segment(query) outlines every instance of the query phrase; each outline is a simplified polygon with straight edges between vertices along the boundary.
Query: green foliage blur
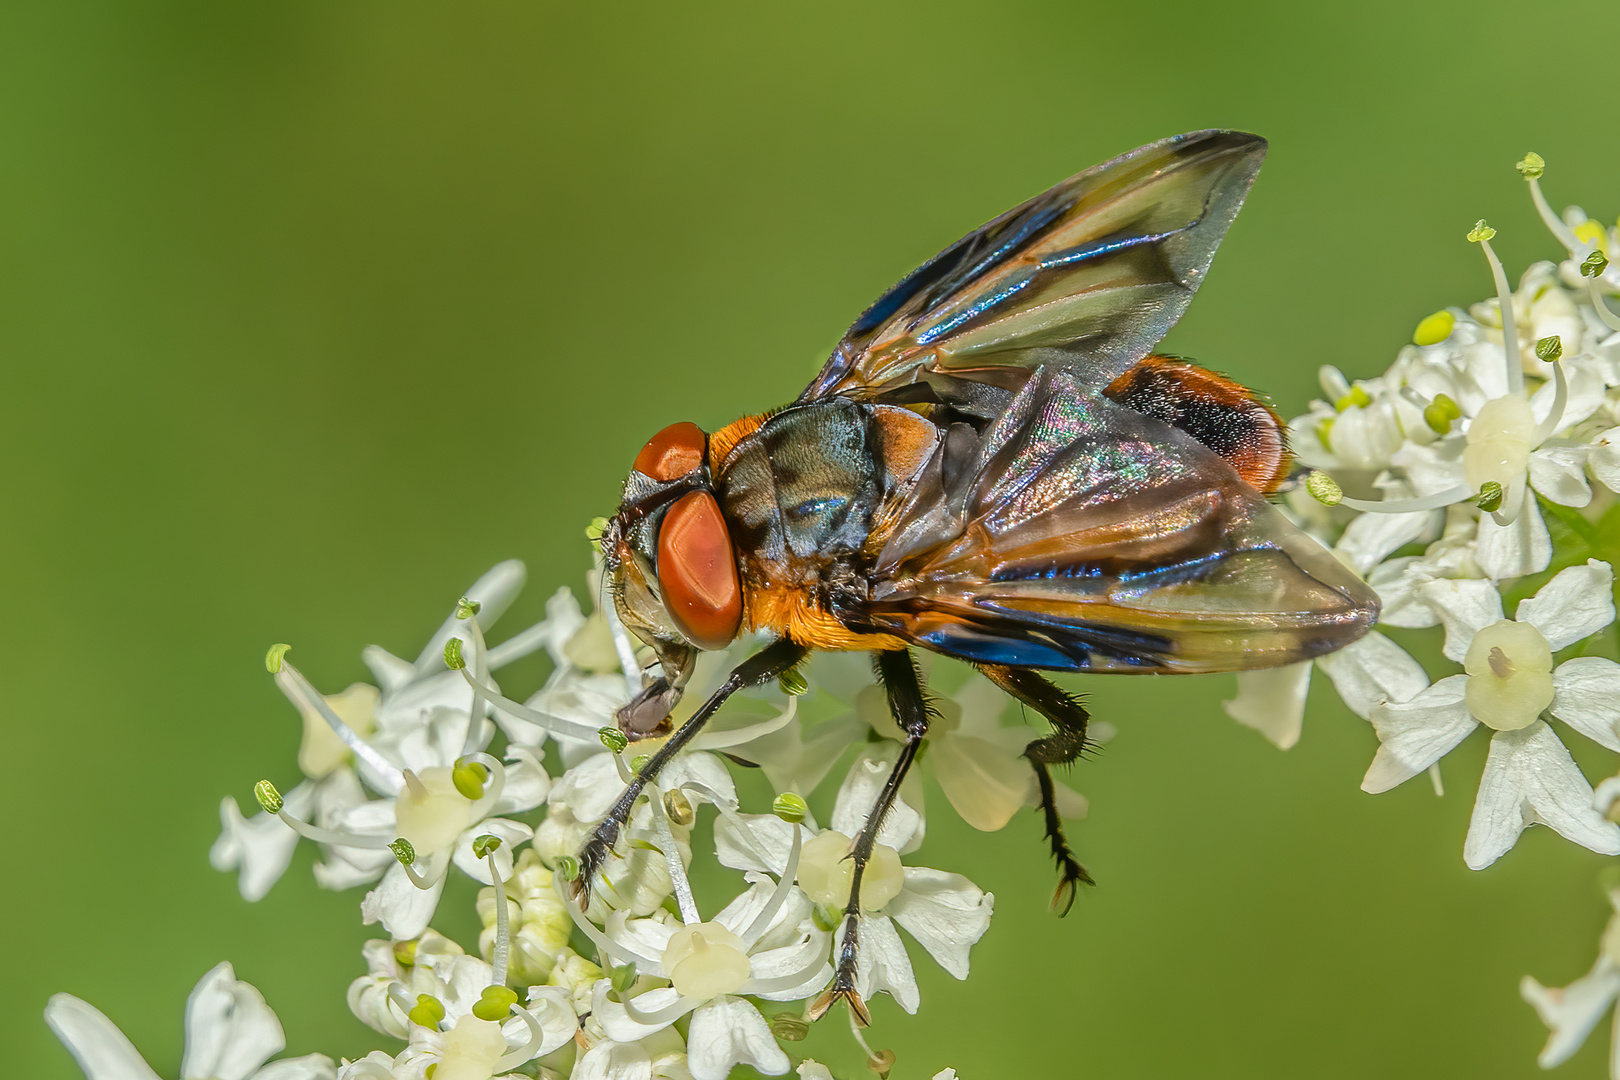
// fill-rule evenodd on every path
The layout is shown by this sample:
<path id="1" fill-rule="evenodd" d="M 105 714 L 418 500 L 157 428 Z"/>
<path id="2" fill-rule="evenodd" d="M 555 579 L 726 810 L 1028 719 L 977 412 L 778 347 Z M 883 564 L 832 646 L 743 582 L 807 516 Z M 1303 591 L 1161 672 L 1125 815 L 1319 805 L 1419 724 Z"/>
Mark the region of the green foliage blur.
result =
<path id="1" fill-rule="evenodd" d="M 551 590 L 583 584 L 586 521 L 609 510 L 636 448 L 665 423 L 688 418 L 708 428 L 792 398 L 849 321 L 890 282 L 966 230 L 1078 169 L 1168 133 L 1219 125 L 1264 133 L 1273 152 L 1202 293 L 1166 346 L 1264 389 L 1290 414 L 1314 394 L 1317 365 L 1380 373 L 1423 315 L 1488 295 L 1489 275 L 1465 231 L 1488 217 L 1511 273 L 1555 253 L 1512 166 L 1530 148 L 1546 157 L 1548 195 L 1610 221 L 1620 209 L 1613 85 L 1593 74 L 1620 27 L 1613 0 L 1452 4 L 1157 3 L 623 4 L 17 0 L 0 17 L 0 316 L 5 783 L 5 1074 L 49 1080 L 79 1075 L 39 1018 L 51 991 L 83 995 L 119 1022 L 162 1075 L 178 1074 L 184 996 L 206 968 L 225 958 L 279 1010 L 292 1053 L 399 1049 L 350 1018 L 342 992 L 361 970 L 358 897 L 317 890 L 305 852 L 268 900 L 249 906 L 206 862 L 222 794 L 250 806 L 254 780 L 294 781 L 298 721 L 259 663 L 275 640 L 328 692 L 363 677 L 362 645 L 414 651 L 468 583 L 502 557 L 526 559 L 532 585 L 505 625 L 538 616 Z M 1070 777 L 1094 808 L 1072 833 L 1099 882 L 1063 921 L 1045 911 L 1053 877 L 1033 815 L 992 836 L 966 830 L 938 799 L 920 862 L 964 872 L 997 896 L 997 916 L 961 984 L 917 954 L 924 1009 L 915 1018 L 880 1000 L 873 1043 L 896 1050 L 898 1080 L 954 1065 L 965 1080 L 1007 1077 L 1530 1077 L 1545 1032 L 1516 991 L 1524 972 L 1558 986 L 1587 969 L 1606 914 L 1595 857 L 1538 828 L 1489 871 L 1467 872 L 1460 851 L 1485 744 L 1475 739 L 1445 760 L 1445 798 L 1420 779 L 1378 798 L 1357 789 L 1376 739 L 1318 680 L 1301 745 L 1283 754 L 1219 713 L 1230 678 L 1084 680 L 1094 711 L 1120 734 Z M 858 1074 L 847 1035 L 834 1020 L 803 1046 Z M 1601 1029 L 1561 1076 L 1602 1076 L 1609 1037 Z M 467 941 L 471 889 L 448 895 L 441 924 Z M 545 676 L 538 661 L 502 681 L 525 694 Z M 1615 767 L 1601 751 L 1581 757 L 1594 779 Z"/>

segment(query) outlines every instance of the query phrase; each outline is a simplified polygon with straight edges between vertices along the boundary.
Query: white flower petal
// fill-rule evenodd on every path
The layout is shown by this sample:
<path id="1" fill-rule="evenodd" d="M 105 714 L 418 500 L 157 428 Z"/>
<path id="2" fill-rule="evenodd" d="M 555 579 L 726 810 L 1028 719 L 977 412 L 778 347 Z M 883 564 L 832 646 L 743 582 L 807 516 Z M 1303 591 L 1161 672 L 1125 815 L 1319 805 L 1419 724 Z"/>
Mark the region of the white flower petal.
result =
<path id="1" fill-rule="evenodd" d="M 158 1076 L 143 1059 L 123 1033 L 101 1012 L 77 997 L 60 993 L 52 996 L 45 1009 L 45 1020 L 78 1063 L 88 1080 L 159 1080 Z"/>
<path id="2" fill-rule="evenodd" d="M 1406 702 L 1392 702 L 1375 708 L 1369 718 L 1380 739 L 1380 747 L 1360 786 L 1369 793 L 1382 793 L 1426 770 L 1454 747 L 1477 726 L 1465 703 L 1464 696 L 1468 675 L 1455 675 L 1439 681 Z"/>
<path id="3" fill-rule="evenodd" d="M 736 1065 L 746 1063 L 765 1075 L 782 1075 L 790 1069 L 790 1061 L 771 1033 L 768 1023 L 754 1006 L 741 998 L 722 995 L 693 1012 L 687 1039 L 687 1064 L 695 1080 L 725 1080 Z"/>
<path id="4" fill-rule="evenodd" d="M 548 799 L 551 804 L 567 806 L 579 822 L 593 822 L 602 820 L 624 789 L 613 756 L 604 752 L 595 754 L 569 769 L 553 784 Z"/>
<path id="5" fill-rule="evenodd" d="M 867 749 L 858 756 L 839 791 L 829 828 L 853 837 L 859 833 L 876 801 L 893 766 L 892 753 L 887 757 L 881 752 Z M 902 853 L 910 852 L 921 842 L 924 832 L 923 816 L 902 798 L 897 798 L 879 828 L 876 842 L 894 848 Z"/>
<path id="6" fill-rule="evenodd" d="M 723 866 L 750 871 L 761 871 L 779 875 L 785 872 L 794 826 L 772 814 L 728 814 L 716 819 L 714 829 L 717 859 Z M 812 820 L 807 818 L 806 841 L 815 831 Z"/>
<path id="7" fill-rule="evenodd" d="M 1222 702 L 1222 708 L 1231 718 L 1258 731 L 1281 749 L 1288 749 L 1297 743 L 1302 727 L 1303 712 L 1311 674 L 1311 661 L 1303 661 L 1281 667 L 1237 673 L 1237 697 Z"/>
<path id="8" fill-rule="evenodd" d="M 484 885 L 492 886 L 487 859 L 478 857 L 473 850 L 473 844 L 480 836 L 492 835 L 503 841 L 494 853 L 496 866 L 504 881 L 511 880 L 513 873 L 513 851 L 516 846 L 531 839 L 533 834 L 529 826 L 505 818 L 488 818 L 465 830 L 458 839 L 451 857 L 456 866 L 469 876 Z"/>
<path id="9" fill-rule="evenodd" d="M 1348 524 L 1333 553 L 1363 575 L 1393 552 L 1410 543 L 1431 541 L 1437 537 L 1444 515 L 1440 510 L 1410 513 L 1364 513 Z"/>
<path id="10" fill-rule="evenodd" d="M 1488 513 L 1479 520 L 1475 557 L 1480 569 L 1493 580 L 1516 577 L 1545 570 L 1551 562 L 1552 542 L 1534 498 L 1525 497 L 1516 518 L 1507 526 L 1498 525 Z"/>
<path id="11" fill-rule="evenodd" d="M 333 1061 L 324 1054 L 315 1053 L 295 1058 L 285 1058 L 269 1063 L 253 1075 L 252 1080 L 334 1080 L 338 1072 Z"/>
<path id="12" fill-rule="evenodd" d="M 1613 427 L 1594 437 L 1587 464 L 1595 477 L 1612 491 L 1620 491 L 1620 427 Z"/>
<path id="13" fill-rule="evenodd" d="M 1378 621 L 1380 625 L 1408 628 L 1425 628 L 1437 625 L 1439 621 L 1432 608 L 1422 598 L 1418 588 L 1433 577 L 1427 572 L 1428 562 L 1424 557 L 1413 556 L 1390 560 L 1374 568 L 1367 578 L 1368 584 L 1378 593 L 1381 603 Z"/>
<path id="14" fill-rule="evenodd" d="M 1427 688 L 1429 681 L 1423 667 L 1403 649 L 1383 634 L 1372 632 L 1348 646 L 1319 658 L 1316 663 L 1331 680 L 1340 698 L 1358 716 L 1367 719 L 1376 707 L 1389 702 L 1402 703 L 1410 700 Z"/>
<path id="15" fill-rule="evenodd" d="M 1583 566 L 1572 566 L 1560 571 L 1532 597 L 1521 602 L 1516 613 L 1517 621 L 1528 622 L 1542 632 L 1555 652 L 1604 628 L 1614 621 L 1616 614 L 1612 591 L 1614 578 L 1613 569 L 1606 563 L 1592 558 Z"/>
<path id="16" fill-rule="evenodd" d="M 1592 495 L 1585 473 L 1585 465 L 1589 450 L 1588 446 L 1563 440 L 1551 440 L 1531 453 L 1529 459 L 1529 476 L 1532 488 L 1555 504 L 1572 507 L 1585 507 L 1590 503 Z"/>
<path id="17" fill-rule="evenodd" d="M 1554 698 L 1549 710 L 1559 719 L 1610 750 L 1620 751 L 1620 664 L 1602 657 L 1577 657 L 1562 664 L 1553 672 Z"/>
<path id="18" fill-rule="evenodd" d="M 480 605 L 479 618 L 481 627 L 486 630 L 493 626 L 521 590 L 526 578 L 526 568 L 521 560 L 511 559 L 498 564 L 479 578 L 462 596 Z M 451 614 L 429 640 L 413 665 L 419 676 L 444 670 L 444 647 L 450 636 L 463 636 L 466 624 Z"/>
<path id="19" fill-rule="evenodd" d="M 801 1080 L 835 1080 L 829 1069 L 824 1065 L 808 1058 L 801 1062 L 796 1071 Z"/>
<path id="20" fill-rule="evenodd" d="M 969 970 L 969 952 L 988 929 L 994 902 L 993 895 L 984 892 L 962 875 L 921 867 L 905 867 L 904 872 L 905 888 L 883 909 L 922 945 L 945 970 L 959 980 L 966 978 Z"/>
<path id="21" fill-rule="evenodd" d="M 679 1017 L 674 1017 L 662 1023 L 644 1024 L 631 1017 L 623 1002 L 611 1000 L 611 980 L 605 978 L 597 981 L 593 992 L 592 1015 L 608 1038 L 623 1042 L 634 1042 L 666 1028 Z M 658 1012 L 674 1004 L 680 995 L 672 986 L 645 991 L 633 998 L 634 1007 L 643 1015 Z"/>
<path id="22" fill-rule="evenodd" d="M 635 1042 L 623 1043 L 608 1039 L 597 1043 L 582 1055 L 570 1074 L 570 1080 L 653 1080 L 651 1057 L 647 1049 Z"/>
<path id="23" fill-rule="evenodd" d="M 286 1046 L 280 1023 L 257 989 L 245 982 L 236 980 L 230 963 L 221 963 L 206 974 L 192 990 L 186 1007 L 186 1045 L 181 1067 L 181 1080 L 245 1080 L 267 1060 Z"/>
<path id="24" fill-rule="evenodd" d="M 222 832 L 210 850 L 210 863 L 215 869 L 226 872 L 239 868 L 238 889 L 244 899 L 253 902 L 263 898 L 284 873 L 289 864 L 299 838 L 297 833 L 277 816 L 262 812 L 250 819 L 243 816 L 234 799 L 226 795 L 221 801 L 220 812 Z M 304 819 L 313 801 L 310 790 L 313 784 L 304 781 L 286 793 L 284 806 L 289 814 Z"/>
<path id="25" fill-rule="evenodd" d="M 1444 653 L 1446 657 L 1459 663 L 1463 661 L 1474 636 L 1480 630 L 1503 619 L 1501 596 L 1491 582 L 1477 579 L 1445 579 L 1428 582 L 1418 590 L 1440 619 L 1446 634 Z"/>
<path id="26" fill-rule="evenodd" d="M 491 814 L 508 814 L 525 812 L 544 803 L 551 787 L 551 779 L 542 765 L 539 754 L 525 746 L 509 746 L 506 754 L 505 781 L 499 798 L 491 808 Z"/>
<path id="27" fill-rule="evenodd" d="M 949 802 L 966 823 L 981 831 L 996 831 L 1004 827 L 1014 814 L 1028 803 L 1037 789 L 1036 776 L 1028 761 L 1021 756 L 1022 747 L 1010 753 L 992 740 L 954 732 L 933 739 L 929 751 L 929 761 L 935 778 Z"/>
<path id="28" fill-rule="evenodd" d="M 1584 1042 L 1587 1036 L 1610 1008 L 1620 993 L 1620 969 L 1606 956 L 1600 956 L 1593 968 L 1585 975 L 1563 988 L 1547 988 L 1528 975 L 1520 983 L 1521 997 L 1534 1007 L 1542 1021 L 1550 1030 L 1549 1040 L 1536 1060 L 1542 1069 L 1550 1069 L 1566 1061 Z"/>
<path id="29" fill-rule="evenodd" d="M 384 875 L 377 887 L 368 893 L 362 901 L 363 924 L 381 923 L 394 939 L 407 940 L 418 936 L 426 929 L 434 914 L 444 886 L 444 876 L 426 890 L 416 888 L 407 876 L 404 866 L 396 862 Z"/>
<path id="30" fill-rule="evenodd" d="M 1620 855 L 1620 826 L 1605 820 L 1594 808 L 1594 792 L 1548 724 L 1538 721 L 1518 731 L 1499 731 L 1493 736 L 1464 848 L 1464 861 L 1472 870 L 1484 869 L 1509 850 L 1527 825 L 1539 822 L 1548 825 L 1568 839 L 1601 854 Z"/>
<path id="31" fill-rule="evenodd" d="M 911 963 L 893 923 L 885 915 L 860 915 L 856 989 L 868 1003 L 880 990 L 889 992 L 897 1004 L 908 1013 L 915 1013 L 921 1001 Z M 842 935 L 843 925 L 835 933 Z"/>

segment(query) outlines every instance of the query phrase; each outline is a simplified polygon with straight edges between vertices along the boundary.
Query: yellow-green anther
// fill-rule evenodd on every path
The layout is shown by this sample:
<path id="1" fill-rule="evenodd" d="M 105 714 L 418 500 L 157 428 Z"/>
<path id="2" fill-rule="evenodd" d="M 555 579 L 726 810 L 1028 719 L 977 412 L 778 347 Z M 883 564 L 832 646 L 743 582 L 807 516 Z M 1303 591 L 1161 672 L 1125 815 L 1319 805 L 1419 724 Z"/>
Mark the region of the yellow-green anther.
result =
<path id="1" fill-rule="evenodd" d="M 485 859 L 498 850 L 502 842 L 500 838 L 492 834 L 482 834 L 474 839 L 471 847 L 476 858 Z"/>
<path id="2" fill-rule="evenodd" d="M 1442 410 L 1448 419 L 1454 420 L 1462 417 L 1462 411 L 1459 405 L 1448 395 L 1444 393 L 1438 393 L 1433 400 L 1433 404 Z"/>
<path id="3" fill-rule="evenodd" d="M 290 644 L 279 643 L 271 646 L 267 652 L 265 659 L 265 665 L 268 672 L 272 674 L 278 674 L 282 669 L 284 656 L 291 648 Z"/>
<path id="4" fill-rule="evenodd" d="M 620 995 L 625 994 L 634 984 L 639 976 L 635 963 L 628 963 L 612 968 L 610 980 L 612 989 Z"/>
<path id="5" fill-rule="evenodd" d="M 401 864 L 409 866 L 415 862 L 415 855 L 414 848 L 409 841 L 402 837 L 386 845 L 390 851 Z"/>
<path id="6" fill-rule="evenodd" d="M 580 874 L 580 864 L 574 856 L 562 855 L 557 858 L 556 867 L 564 880 L 569 881 L 577 880 Z"/>
<path id="7" fill-rule="evenodd" d="M 1490 241 L 1496 234 L 1496 230 L 1488 225 L 1485 219 L 1480 219 L 1468 233 L 1466 239 L 1470 242 Z"/>
<path id="8" fill-rule="evenodd" d="M 425 1068 L 423 1072 L 424 1080 L 434 1080 L 439 1062 L 431 1062 Z"/>
<path id="9" fill-rule="evenodd" d="M 1445 341 L 1453 332 L 1456 322 L 1455 316 L 1450 310 L 1440 310 L 1426 317 L 1417 326 L 1413 335 L 1413 344 L 1420 346 L 1431 346 Z"/>
<path id="10" fill-rule="evenodd" d="M 438 1024 L 442 1022 L 445 1016 L 444 1006 L 437 998 L 427 994 L 419 994 L 416 1003 L 407 1014 L 412 1023 L 431 1029 L 437 1029 Z"/>
<path id="11" fill-rule="evenodd" d="M 786 1042 L 794 1042 L 803 1041 L 807 1036 L 810 1029 L 810 1023 L 801 1015 L 789 1013 L 782 1013 L 771 1017 L 769 1024 L 772 1034 L 779 1040 Z"/>
<path id="12" fill-rule="evenodd" d="M 452 772 L 452 781 L 457 791 L 470 801 L 476 801 L 482 797 L 489 774 L 488 768 L 479 762 L 463 759 L 456 764 Z"/>
<path id="13" fill-rule="evenodd" d="M 1343 494 L 1341 486 L 1328 474 L 1318 470 L 1308 474 L 1305 480 L 1306 489 L 1317 501 L 1327 506 L 1336 506 L 1342 502 Z"/>
<path id="14" fill-rule="evenodd" d="M 1543 175 L 1546 163 L 1539 155 L 1533 152 L 1528 152 L 1524 158 L 1514 165 L 1527 181 L 1538 179 Z"/>
<path id="15" fill-rule="evenodd" d="M 685 827 L 693 824 L 695 820 L 695 810 L 689 798 L 681 791 L 673 789 L 664 794 L 663 803 L 667 816 L 672 824 Z"/>
<path id="16" fill-rule="evenodd" d="M 608 524 L 608 518 L 598 516 L 592 519 L 585 529 L 585 535 L 587 539 L 593 542 L 599 541 L 606 531 Z"/>
<path id="17" fill-rule="evenodd" d="M 840 922 L 840 915 L 825 904 L 816 904 L 812 909 L 811 915 L 814 925 L 824 932 L 829 932 L 837 928 Z"/>
<path id="18" fill-rule="evenodd" d="M 466 665 L 462 655 L 462 644 L 461 639 L 452 636 L 446 642 L 444 650 L 444 660 L 447 667 L 451 670 L 463 670 Z"/>
<path id="19" fill-rule="evenodd" d="M 415 966 L 419 939 L 412 939 L 394 942 L 392 951 L 397 964 L 402 967 Z"/>
<path id="20" fill-rule="evenodd" d="M 1499 509 L 1503 501 L 1504 493 L 1502 485 L 1495 481 L 1486 481 L 1481 487 L 1477 500 L 1480 509 L 1487 512 L 1493 512 Z"/>
<path id="21" fill-rule="evenodd" d="M 1335 404 L 1336 411 L 1341 412 L 1350 407 L 1365 407 L 1371 404 L 1372 399 L 1363 386 L 1356 385 L 1346 394 L 1341 397 Z"/>
<path id="22" fill-rule="evenodd" d="M 1579 268 L 1583 277 L 1595 278 L 1603 273 L 1607 266 L 1609 261 L 1601 250 L 1594 250 L 1584 258 Z"/>
<path id="23" fill-rule="evenodd" d="M 510 988 L 503 985 L 487 986 L 482 992 L 479 1001 L 473 1005 L 471 1012 L 476 1018 L 487 1021 L 498 1022 L 507 1018 L 513 1005 L 519 1001 L 517 993 Z"/>
<path id="24" fill-rule="evenodd" d="M 459 620 L 466 620 L 475 616 L 481 611 L 481 603 L 462 596 L 457 603 L 455 610 L 455 617 Z"/>
<path id="25" fill-rule="evenodd" d="M 627 746 L 629 740 L 623 732 L 614 727 L 604 727 L 598 730 L 598 735 L 601 742 L 608 750 L 614 753 L 621 753 Z"/>
<path id="26" fill-rule="evenodd" d="M 642 772 L 650 762 L 650 755 L 640 754 L 632 758 L 630 763 L 630 767 L 632 771 L 638 774 Z"/>
<path id="27" fill-rule="evenodd" d="M 272 782 L 267 779 L 262 779 L 254 785 L 254 796 L 266 813 L 277 814 L 282 810 L 284 804 L 282 796 Z"/>
<path id="28" fill-rule="evenodd" d="M 1431 403 L 1424 408 L 1423 417 L 1427 426 L 1437 434 L 1444 435 L 1450 432 L 1453 418 L 1448 415 L 1446 410 L 1437 403 Z"/>
<path id="29" fill-rule="evenodd" d="M 796 669 L 790 669 L 778 677 L 778 683 L 783 692 L 791 696 L 800 696 L 806 693 L 809 688 L 808 683 L 803 674 Z"/>
<path id="30" fill-rule="evenodd" d="M 799 794 L 792 792 L 785 792 L 780 794 L 773 800 L 772 811 L 776 816 L 785 821 L 794 824 L 804 821 L 808 813 L 808 807 L 805 799 Z"/>
<path id="31" fill-rule="evenodd" d="M 1559 335 L 1548 335 L 1537 340 L 1535 347 L 1535 354 L 1537 358 L 1545 362 L 1555 362 L 1562 356 L 1562 344 Z"/>

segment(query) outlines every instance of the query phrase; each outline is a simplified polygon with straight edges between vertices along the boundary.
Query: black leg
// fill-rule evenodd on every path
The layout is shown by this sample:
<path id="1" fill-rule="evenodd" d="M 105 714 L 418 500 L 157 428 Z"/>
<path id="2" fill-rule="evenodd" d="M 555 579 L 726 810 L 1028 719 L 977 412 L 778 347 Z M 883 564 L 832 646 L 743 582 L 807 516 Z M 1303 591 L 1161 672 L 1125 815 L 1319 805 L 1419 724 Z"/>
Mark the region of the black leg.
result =
<path id="1" fill-rule="evenodd" d="M 1064 836 L 1061 819 L 1056 808 L 1050 766 L 1072 764 L 1089 745 L 1086 737 L 1089 715 L 1079 699 L 1032 670 L 985 664 L 980 670 L 999 688 L 1047 718 L 1055 729 L 1050 736 L 1030 742 L 1024 751 L 1037 776 L 1047 837 L 1060 871 L 1060 880 L 1053 897 L 1052 907 L 1066 916 L 1075 901 L 1080 884 L 1094 884 L 1093 879 L 1078 861 Z"/>
<path id="2" fill-rule="evenodd" d="M 583 908 L 588 902 L 592 880 L 606 860 L 643 789 L 704 725 L 733 692 L 767 683 L 798 664 L 809 652 L 808 647 L 784 638 L 773 643 L 738 665 L 710 697 L 651 757 L 594 830 L 579 854 L 580 872 L 573 884 L 574 896 Z"/>
<path id="3" fill-rule="evenodd" d="M 908 650 L 903 649 L 877 653 L 874 665 L 880 682 L 884 685 L 891 713 L 907 739 L 848 856 L 853 862 L 850 897 L 844 913 L 843 933 L 833 985 L 810 1004 L 810 1018 L 819 1019 L 840 999 L 847 1001 L 854 1015 L 863 1026 L 870 1023 L 870 1013 L 855 986 L 858 954 L 861 882 L 883 820 L 893 804 L 935 712 L 922 685 L 916 662 Z"/>

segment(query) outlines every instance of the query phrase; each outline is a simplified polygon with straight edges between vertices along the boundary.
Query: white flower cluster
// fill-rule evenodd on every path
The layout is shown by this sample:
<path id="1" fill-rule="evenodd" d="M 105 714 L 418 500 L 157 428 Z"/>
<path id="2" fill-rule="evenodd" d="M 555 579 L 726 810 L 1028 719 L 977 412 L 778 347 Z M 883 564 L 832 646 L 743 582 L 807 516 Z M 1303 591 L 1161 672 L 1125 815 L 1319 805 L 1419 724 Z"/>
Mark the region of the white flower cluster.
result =
<path id="1" fill-rule="evenodd" d="M 1382 628 L 1443 631 L 1443 656 L 1462 669 L 1435 680 L 1391 637 L 1379 632 L 1317 662 L 1351 710 L 1370 722 L 1381 743 L 1361 786 L 1378 794 L 1427 771 L 1440 793 L 1439 760 L 1478 728 L 1487 728 L 1491 742 L 1462 853 L 1468 867 L 1482 870 L 1509 851 L 1527 825 L 1542 824 L 1594 852 L 1620 856 L 1620 776 L 1602 781 L 1595 791 L 1561 739 L 1564 730 L 1620 752 L 1620 664 L 1598 653 L 1615 654 L 1614 566 L 1620 551 L 1620 292 L 1620 229 L 1606 228 L 1577 207 L 1555 216 L 1539 189 L 1545 161 L 1531 153 L 1518 165 L 1541 217 L 1565 252 L 1563 260 L 1531 265 L 1513 291 L 1489 243 L 1495 232 L 1481 220 L 1466 238 L 1481 245 L 1498 288 L 1496 298 L 1427 316 L 1383 376 L 1351 381 L 1331 366 L 1320 373 L 1325 396 L 1291 424 L 1291 442 L 1301 462 L 1314 470 L 1289 497 L 1290 512 L 1380 593 Z M 1563 990 L 1549 990 L 1527 977 L 1522 991 L 1554 1032 L 1540 1063 L 1549 1068 L 1573 1052 L 1620 992 L 1620 924 L 1611 923 L 1592 973 Z M 1228 712 L 1286 745 L 1297 737 L 1311 665 L 1243 676 Z M 1619 1039 L 1612 1075 L 1620 1080 Z"/>
<path id="2" fill-rule="evenodd" d="M 337 1065 L 323 1055 L 263 1064 L 284 1045 L 278 1022 L 255 990 L 221 964 L 198 985 L 187 1011 L 187 1079 L 485 1080 L 505 1076 L 607 1080 L 723 1080 L 737 1067 L 832 1080 L 827 1066 L 788 1053 L 808 1032 L 805 1005 L 831 982 L 835 930 L 850 899 L 850 840 L 877 799 L 899 743 L 863 657 L 824 656 L 769 690 L 739 698 L 647 787 L 584 911 L 570 898 L 579 849 L 655 742 L 626 742 L 613 716 L 639 686 L 641 657 L 609 610 L 586 616 L 567 589 L 550 599 L 545 620 L 493 646 L 483 638 L 523 585 L 523 565 L 507 561 L 476 582 L 413 662 L 372 646 L 363 655 L 376 681 L 321 695 L 276 646 L 266 660 L 276 682 L 302 715 L 301 782 L 283 794 L 266 780 L 255 789 L 262 811 L 248 818 L 226 797 L 213 865 L 237 873 L 244 898 L 262 898 L 285 871 L 300 836 L 318 845 L 317 881 L 334 890 L 367 884 L 361 916 L 390 935 L 370 941 L 347 1000 L 355 1016 L 395 1044 Z M 910 784 L 886 819 L 862 885 L 860 994 L 888 993 L 908 1013 L 919 1008 L 918 988 L 899 930 L 959 980 L 968 976 L 970 949 L 987 931 L 994 899 L 961 875 L 907 864 L 925 834 L 920 788 Z M 950 800 L 976 827 L 996 830 L 1036 796 L 1033 773 L 1019 757 L 1029 734 L 999 727 L 1005 699 L 978 677 L 944 700 L 927 759 Z M 58 994 L 46 1017 L 93 1080 L 150 1080 L 154 1075 L 114 1025 L 84 1001 Z M 449 875 L 475 878 L 484 930 L 473 952 L 431 929 Z M 713 914 L 699 911 L 686 875 L 706 816 L 716 863 L 736 872 L 736 897 Z M 503 695 L 494 674 L 514 660 L 545 649 L 554 666 L 543 688 L 521 703 Z M 725 757 L 759 767 L 778 792 L 767 813 L 745 813 Z M 805 799 L 855 747 L 826 827 L 819 826 Z M 675 719 L 678 726 L 736 658 L 707 654 Z M 894 1055 L 870 1049 L 856 1030 L 871 1071 L 886 1076 Z M 828 715 L 808 727 L 799 715 L 801 702 Z M 1065 791 L 1069 812 L 1083 813 L 1083 799 Z"/>

